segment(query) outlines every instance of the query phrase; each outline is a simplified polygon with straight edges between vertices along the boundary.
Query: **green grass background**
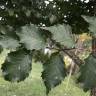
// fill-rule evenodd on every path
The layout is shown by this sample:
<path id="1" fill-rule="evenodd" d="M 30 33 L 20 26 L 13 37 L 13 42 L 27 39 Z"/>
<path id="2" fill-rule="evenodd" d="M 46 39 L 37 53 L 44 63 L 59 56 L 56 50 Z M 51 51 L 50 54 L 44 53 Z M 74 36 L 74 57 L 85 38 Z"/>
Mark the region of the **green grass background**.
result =
<path id="1" fill-rule="evenodd" d="M 33 63 L 32 68 L 32 70 L 29 77 L 25 80 L 23 82 L 17 83 L 11 83 L 6 81 L 2 78 L 2 74 L 0 73 L 0 96 L 46 96 L 46 89 L 42 81 L 41 75 L 42 69 L 42 65 L 38 63 Z M 83 90 L 78 87 L 75 83 L 73 79 L 70 79 L 70 81 L 68 85 L 68 87 L 66 90 L 66 84 L 68 80 L 68 78 L 67 78 L 62 82 L 63 83 L 51 90 L 51 92 L 49 94 L 49 96 L 89 96 L 89 92 L 85 93 L 84 94 Z M 4 62 L 2 61 L 5 57 L 3 56 L 7 54 L 5 53 L 7 52 L 3 53 L 3 55 L 1 54 L 0 62 Z M 1 72 L 1 69 L 0 71 Z"/>

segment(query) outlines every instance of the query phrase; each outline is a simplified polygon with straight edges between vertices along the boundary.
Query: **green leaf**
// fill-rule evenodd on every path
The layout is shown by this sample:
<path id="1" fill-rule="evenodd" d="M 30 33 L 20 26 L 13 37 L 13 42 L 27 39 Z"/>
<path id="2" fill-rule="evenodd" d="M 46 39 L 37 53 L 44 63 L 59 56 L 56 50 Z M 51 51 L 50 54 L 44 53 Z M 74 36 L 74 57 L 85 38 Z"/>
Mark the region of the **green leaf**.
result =
<path id="1" fill-rule="evenodd" d="M 47 62 L 43 64 L 44 70 L 42 73 L 42 77 L 45 85 L 46 87 L 46 93 L 48 94 L 50 90 L 56 86 L 61 83 L 61 81 L 65 78 L 66 74 L 66 72 L 64 64 L 63 57 L 58 53 L 53 53 L 50 58 L 51 59 L 47 60 Z"/>
<path id="2" fill-rule="evenodd" d="M 89 23 L 89 28 L 88 28 L 90 32 L 92 32 L 95 37 L 96 35 L 96 17 L 94 16 L 95 17 L 91 16 L 92 17 L 88 16 L 82 16 L 85 20 L 86 21 Z"/>
<path id="3" fill-rule="evenodd" d="M 16 48 L 18 48 L 20 46 L 19 41 L 15 32 L 11 26 L 0 26 L 0 47 L 1 45 L 3 49 L 4 48 L 11 50 L 16 50 Z"/>
<path id="4" fill-rule="evenodd" d="M 14 38 L 13 38 L 9 36 L 0 36 L 0 45 L 4 48 L 6 48 L 12 50 L 16 50 L 16 48 L 20 46 L 19 41 Z"/>
<path id="5" fill-rule="evenodd" d="M 94 56 L 90 55 L 86 60 L 85 58 L 85 64 L 81 67 L 80 71 L 81 73 L 78 79 L 78 83 L 79 82 L 83 84 L 83 86 L 84 91 L 87 91 L 91 89 L 92 88 L 96 87 L 96 58 Z"/>
<path id="6" fill-rule="evenodd" d="M 43 27 L 43 29 L 50 31 L 53 35 L 53 40 L 57 40 L 55 41 L 58 42 L 67 47 L 73 47 L 75 43 L 72 37 L 71 31 L 72 33 L 71 27 L 68 25 L 64 25 L 66 24 L 60 25 L 61 24 L 49 27 Z"/>
<path id="7" fill-rule="evenodd" d="M 45 46 L 45 40 L 41 30 L 34 25 L 32 23 L 31 25 L 27 25 L 22 27 L 20 31 L 19 29 L 17 32 L 17 34 L 20 38 L 20 42 L 24 44 L 27 49 L 30 50 L 37 49 L 35 50 L 43 49 Z"/>
<path id="8" fill-rule="evenodd" d="M 24 80 L 29 74 L 29 73 L 31 70 L 32 57 L 26 50 L 22 49 L 19 50 L 14 52 L 9 53 L 6 59 L 4 64 L 2 65 L 2 69 L 3 75 L 5 79 L 5 80 L 14 82 L 15 81 L 19 82 L 20 81 Z"/>

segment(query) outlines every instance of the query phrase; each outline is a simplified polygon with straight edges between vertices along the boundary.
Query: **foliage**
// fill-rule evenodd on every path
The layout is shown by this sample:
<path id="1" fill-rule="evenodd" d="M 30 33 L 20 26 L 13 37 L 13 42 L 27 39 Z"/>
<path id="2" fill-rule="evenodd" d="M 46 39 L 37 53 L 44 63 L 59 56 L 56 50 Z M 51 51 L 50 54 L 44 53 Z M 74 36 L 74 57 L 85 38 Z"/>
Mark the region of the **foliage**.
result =
<path id="1" fill-rule="evenodd" d="M 31 69 L 32 57 L 30 54 L 27 53 L 30 53 L 25 51 L 27 50 L 21 49 L 20 50 L 13 52 L 9 53 L 5 61 L 5 62 L 2 67 L 3 73 L 5 80 L 12 81 L 12 82 L 15 81 L 19 81 L 23 80 L 28 76 Z"/>
<path id="2" fill-rule="evenodd" d="M 96 24 L 96 17 L 92 16 L 94 17 L 84 16 L 83 17 L 89 24 L 90 25 L 88 29 L 89 29 L 92 34 L 92 35 L 96 36 L 96 26 L 95 28 Z"/>
<path id="3" fill-rule="evenodd" d="M 45 46 L 45 42 L 43 34 L 44 35 L 43 33 L 42 35 L 42 31 L 39 31 L 41 30 L 34 25 L 27 25 L 23 27 L 22 26 L 21 30 L 19 30 L 15 33 L 19 36 L 20 40 L 20 43 L 23 43 L 25 47 L 29 50 L 30 50 L 37 49 L 35 50 L 43 49 Z"/>
<path id="4" fill-rule="evenodd" d="M 53 53 L 50 58 L 49 60 L 48 60 L 43 64 L 44 70 L 42 74 L 42 77 L 44 81 L 45 85 L 47 89 L 47 92 L 48 94 L 51 89 L 52 88 L 53 88 L 57 85 L 61 83 L 61 82 L 64 78 L 66 75 L 66 68 L 65 70 L 64 65 L 63 56 L 62 56 L 58 53 Z"/>
<path id="5" fill-rule="evenodd" d="M 94 56 L 90 55 L 86 60 L 85 58 L 85 63 L 86 64 L 82 65 L 80 72 L 81 70 L 81 74 L 79 78 L 78 77 L 78 81 L 83 83 L 83 87 L 86 92 L 88 90 L 95 87 L 96 85 L 95 86 L 96 82 L 96 78 L 95 75 L 96 75 L 95 71 L 96 67 L 96 58 Z"/>
<path id="6" fill-rule="evenodd" d="M 43 29 L 50 31 L 51 32 L 53 37 L 51 38 L 54 40 L 57 42 L 58 42 L 63 45 L 69 47 L 69 48 L 74 46 L 75 43 L 73 39 L 72 41 L 72 35 L 71 31 L 72 33 L 70 26 L 68 25 L 55 25 L 57 26 L 46 27 Z M 61 34 L 62 34 L 62 35 L 61 36 Z"/>
<path id="7" fill-rule="evenodd" d="M 16 50 L 16 48 L 20 46 L 18 39 L 15 33 L 13 28 L 10 26 L 4 26 L 6 27 L 1 26 L 0 31 L 1 31 L 0 34 L 1 32 L 0 37 L 0 45 L 4 48 L 11 50 Z"/>
<path id="8" fill-rule="evenodd" d="M 88 1 L 90 2 L 86 2 L 86 0 L 32 0 L 1 0 L 0 3 L 0 51 L 1 53 L 3 49 L 7 49 L 11 51 L 10 52 L 6 58 L 6 59 L 2 66 L 2 70 L 3 76 L 6 80 L 11 81 L 16 81 L 18 82 L 24 80 L 29 74 L 32 68 L 31 67 L 31 62 L 33 58 L 37 61 L 41 62 L 43 66 L 42 78 L 44 82 L 47 89 L 47 94 L 54 87 L 61 83 L 65 77 L 67 75 L 70 73 L 74 73 L 74 70 L 76 64 L 81 70 L 80 69 L 81 74 L 79 77 L 79 81 L 83 83 L 84 83 L 84 88 L 88 89 L 89 90 L 94 87 L 96 87 L 94 83 L 95 83 L 95 74 L 94 72 L 95 68 L 89 71 L 92 77 L 91 79 L 87 73 L 89 69 L 87 68 L 95 66 L 95 57 L 91 56 L 95 56 L 96 50 L 96 12 L 94 11 L 96 6 L 94 5 L 96 1 L 92 0 Z M 62 59 L 62 55 L 68 55 L 72 60 L 69 65 L 69 70 L 73 71 L 68 73 L 68 69 L 66 68 L 65 67 L 65 60 Z M 85 52 L 91 53 L 85 58 L 87 59 L 81 59 L 80 56 L 81 52 Z M 83 36 L 79 38 L 77 34 L 81 33 L 87 33 L 90 38 L 86 38 Z M 88 44 L 88 42 L 91 42 L 92 40 L 92 44 Z M 49 49 L 45 53 L 46 48 Z M 81 67 L 83 63 L 84 65 L 85 66 Z M 89 80 L 86 78 L 90 78 Z M 78 73 L 78 71 L 75 72 Z"/>

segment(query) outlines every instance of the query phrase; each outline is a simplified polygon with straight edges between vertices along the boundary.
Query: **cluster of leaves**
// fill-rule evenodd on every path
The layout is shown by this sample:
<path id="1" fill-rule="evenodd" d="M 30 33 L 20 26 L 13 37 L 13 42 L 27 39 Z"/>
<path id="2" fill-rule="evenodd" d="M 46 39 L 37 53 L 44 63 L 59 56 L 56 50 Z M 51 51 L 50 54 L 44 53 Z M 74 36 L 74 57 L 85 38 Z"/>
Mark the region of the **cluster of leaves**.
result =
<path id="1" fill-rule="evenodd" d="M 41 26 L 45 25 L 46 26 L 50 26 L 55 24 L 59 24 L 66 23 L 72 26 L 72 29 L 74 33 L 88 32 L 86 31 L 88 31 L 86 27 L 88 26 L 88 25 L 81 16 L 82 14 L 85 15 L 94 15 L 94 10 L 93 12 L 95 2 L 93 1 L 95 0 L 90 0 L 90 2 L 84 2 L 87 0 L 81 1 L 83 0 L 34 0 L 26 0 L 28 1 L 22 0 L 1 0 L 0 3 L 1 7 L 0 8 L 0 17 L 2 17 L 1 21 L 0 22 L 2 24 L 7 24 L 16 27 L 31 23 L 34 24 Z"/>
<path id="2" fill-rule="evenodd" d="M 95 15 L 94 10 L 93 12 L 94 4 L 93 6 L 94 0 L 91 1 L 86 3 L 85 0 L 84 1 L 78 0 L 68 0 L 70 1 L 64 0 L 26 0 L 28 1 L 22 0 L 1 0 L 0 3 L 0 51 L 1 53 L 3 49 L 7 49 L 11 51 L 9 52 L 7 56 L 5 61 L 2 65 L 2 72 L 5 79 L 9 81 L 14 82 L 14 81 L 19 82 L 25 79 L 29 74 L 32 68 L 32 59 L 34 59 L 41 62 L 43 66 L 42 78 L 47 89 L 47 94 L 54 87 L 61 83 L 67 75 L 67 69 L 65 68 L 64 55 L 65 54 L 67 54 L 73 61 L 75 64 L 79 65 L 81 74 L 80 75 L 77 81 L 83 83 L 84 87 L 83 86 L 84 90 L 88 90 L 92 88 L 96 87 L 95 74 L 96 74 L 95 70 L 96 66 L 95 67 L 96 62 L 94 53 L 96 49 L 95 46 L 91 51 L 89 56 L 84 61 L 83 63 L 76 53 L 79 49 L 80 52 L 80 46 L 78 46 L 77 42 L 78 41 L 73 38 L 74 37 L 72 33 L 77 33 L 88 32 L 88 29 L 91 34 L 91 36 L 95 38 L 96 34 L 96 17 L 88 16 L 81 16 L 84 15 Z M 87 28 L 88 26 L 88 22 L 89 24 L 89 28 Z M 45 49 L 47 49 L 47 52 L 45 52 Z M 79 43 L 81 43 L 82 39 Z M 83 47 L 86 48 L 88 47 Z"/>
<path id="3" fill-rule="evenodd" d="M 18 82 L 25 79 L 29 74 L 30 70 L 31 72 L 31 67 L 32 57 L 35 58 L 36 58 L 42 62 L 44 66 L 44 70 L 42 73 L 42 77 L 44 81 L 47 88 L 47 92 L 48 94 L 49 90 L 60 83 L 64 78 L 66 75 L 66 70 L 64 66 L 63 56 L 62 55 L 61 51 L 59 51 L 59 47 L 66 46 L 68 45 L 68 48 L 72 48 L 75 43 L 74 40 L 70 39 L 72 38 L 70 34 L 71 30 L 71 27 L 68 25 L 58 25 L 50 27 L 44 27 L 43 29 L 39 27 L 35 26 L 37 25 L 29 24 L 31 25 L 26 25 L 22 27 L 17 30 L 13 31 L 9 26 L 6 26 L 6 30 L 1 30 L 1 38 L 0 43 L 2 47 L 10 50 L 11 51 L 8 55 L 2 67 L 3 75 L 6 80 L 11 81 L 16 81 Z M 44 53 L 44 49 L 46 48 L 48 41 L 47 43 L 47 38 L 50 38 L 50 40 L 52 39 L 55 45 L 54 46 L 58 48 L 55 52 L 51 54 L 51 56 L 45 56 Z M 50 31 L 52 35 L 51 37 L 45 35 L 48 29 Z M 39 56 L 41 56 L 42 57 L 37 57 L 37 56 L 39 52 Z M 11 34 L 14 32 L 16 34 Z M 8 39 L 5 37 L 8 36 Z M 58 33 L 59 30 L 59 35 Z M 59 46 L 58 44 L 59 42 Z M 46 59 L 44 58 L 46 57 Z"/>

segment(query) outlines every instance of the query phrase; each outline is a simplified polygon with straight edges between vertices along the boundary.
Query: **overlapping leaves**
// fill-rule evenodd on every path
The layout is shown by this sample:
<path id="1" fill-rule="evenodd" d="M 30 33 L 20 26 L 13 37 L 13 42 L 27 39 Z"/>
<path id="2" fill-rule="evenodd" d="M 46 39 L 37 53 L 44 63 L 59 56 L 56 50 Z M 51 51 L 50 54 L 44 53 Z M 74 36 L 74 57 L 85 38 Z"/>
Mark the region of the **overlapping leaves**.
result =
<path id="1" fill-rule="evenodd" d="M 31 69 L 31 57 L 29 53 L 27 53 L 24 49 L 16 51 L 20 46 L 20 44 L 28 50 L 30 50 L 37 49 L 35 50 L 43 49 L 45 46 L 45 38 L 44 38 L 41 30 L 34 25 L 31 25 L 34 24 L 41 25 L 43 26 L 44 24 L 48 26 L 52 25 L 56 23 L 66 22 L 73 26 L 73 30 L 83 31 L 86 29 L 86 24 L 82 19 L 80 15 L 83 14 L 89 14 L 91 15 L 96 12 L 91 11 L 89 10 L 93 10 L 93 7 L 89 4 L 84 3 L 72 0 L 68 0 L 70 1 L 68 2 L 65 1 L 65 5 L 61 0 L 53 0 L 54 5 L 50 3 L 48 8 L 45 4 L 42 3 L 46 0 L 24 0 L 9 0 L 5 1 L 3 0 L 0 5 L 4 7 L 2 9 L 0 6 L 0 15 L 1 17 L 0 24 L 9 25 L 14 26 L 16 29 L 17 25 L 18 27 L 23 26 L 21 29 L 16 31 L 20 41 L 18 40 L 14 30 L 11 30 L 11 33 L 8 29 L 6 32 L 1 32 L 1 28 L 0 31 L 0 42 L 1 50 L 2 52 L 2 47 L 8 49 L 14 49 L 15 51 L 8 54 L 8 55 L 5 62 L 2 67 L 3 72 L 4 76 L 5 79 L 11 81 L 20 81 L 25 79 L 28 75 Z M 42 76 L 43 79 L 47 89 L 47 93 L 54 87 L 60 83 L 63 79 L 65 77 L 66 73 L 63 60 L 60 54 L 58 53 L 54 53 L 46 63 L 44 63 L 44 70 Z M 68 25 L 62 24 L 64 25 L 59 25 L 48 27 L 42 28 L 48 30 L 52 33 L 52 39 L 67 47 L 73 47 L 74 45 L 74 41 L 72 38 L 71 29 Z M 89 89 L 95 86 L 96 82 L 95 69 L 96 69 L 95 58 L 91 55 L 85 60 L 85 64 L 81 69 L 81 74 L 79 80 L 79 81 L 84 83 L 84 89 L 88 90 Z M 91 33 L 92 31 L 95 36 L 96 36 L 96 18 L 94 17 L 84 17 L 86 21 L 90 24 L 89 29 Z M 30 22 L 33 24 L 27 25 L 25 25 L 30 23 Z M 66 6 L 70 4 L 70 7 Z M 14 33 L 14 36 L 11 34 Z M 65 10 L 68 9 L 67 11 Z M 75 32 L 78 33 L 77 31 Z"/>
<path id="2" fill-rule="evenodd" d="M 72 37 L 72 33 L 71 35 L 72 32 L 71 27 L 68 25 L 62 24 L 64 25 L 57 25 L 49 27 L 45 27 L 43 28 L 49 31 L 53 34 L 53 38 L 52 39 L 57 41 L 55 42 L 58 42 L 63 45 L 69 47 L 73 47 L 75 43 Z"/>
<path id="3" fill-rule="evenodd" d="M 40 49 L 44 49 L 46 45 L 46 39 L 44 34 L 46 34 L 43 32 L 46 32 L 50 31 L 52 35 L 51 39 L 54 40 L 64 46 L 71 48 L 75 45 L 75 43 L 72 37 L 71 31 L 71 27 L 68 25 L 62 24 L 64 25 L 59 25 L 48 27 L 43 27 L 43 31 L 42 32 L 42 27 L 41 29 L 35 25 L 31 24 L 28 25 L 26 25 L 15 31 L 14 30 L 14 35 L 12 32 L 13 30 L 5 30 L 0 32 L 0 44 L 3 48 L 12 49 L 12 48 L 16 50 L 15 51 L 8 54 L 7 58 L 6 58 L 5 62 L 2 66 L 2 70 L 5 80 L 12 81 L 16 81 L 18 82 L 23 80 L 28 76 L 30 71 L 31 71 L 31 62 L 32 56 L 28 53 L 29 51 L 27 50 L 34 50 L 35 48 L 35 52 L 37 49 L 39 53 Z M 66 70 L 64 64 L 66 63 L 64 63 L 62 55 L 58 52 L 57 53 L 53 53 L 50 57 L 45 59 L 44 62 L 41 60 L 44 64 L 43 65 L 44 70 L 43 70 L 42 74 L 42 78 L 46 87 L 47 91 L 45 92 L 48 94 L 50 90 L 56 86 L 61 83 L 61 81 L 65 78 L 66 74 Z M 86 62 L 85 64 L 81 69 L 81 74 L 78 80 L 80 82 L 84 83 L 84 90 L 88 90 L 91 88 L 95 87 L 95 79 L 96 81 L 95 74 L 95 69 L 89 69 L 91 68 L 95 68 L 96 62 L 95 58 L 91 55 L 84 61 Z M 20 49 L 19 50 L 20 46 L 21 43 L 21 46 L 27 48 L 25 49 Z M 39 57 L 39 59 L 43 57 L 43 56 L 37 56 L 37 60 Z M 93 78 L 88 78 L 91 76 Z M 17 50 L 16 48 L 17 48 L 19 49 Z M 42 58 L 44 59 L 46 57 Z M 90 62 L 94 61 L 93 62 L 93 63 Z M 46 31 L 47 30 L 49 31 Z"/>

